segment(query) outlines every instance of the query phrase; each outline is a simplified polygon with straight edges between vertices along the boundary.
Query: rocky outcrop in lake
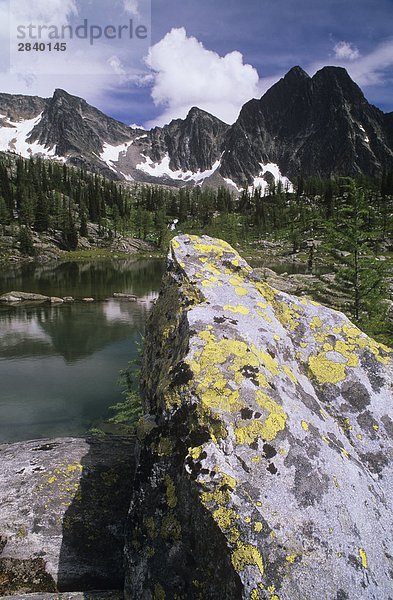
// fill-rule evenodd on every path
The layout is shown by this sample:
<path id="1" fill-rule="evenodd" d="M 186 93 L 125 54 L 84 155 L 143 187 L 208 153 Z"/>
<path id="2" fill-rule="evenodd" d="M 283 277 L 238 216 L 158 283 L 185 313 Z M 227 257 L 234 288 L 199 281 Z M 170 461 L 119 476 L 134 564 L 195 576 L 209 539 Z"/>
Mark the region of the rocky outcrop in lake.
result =
<path id="1" fill-rule="evenodd" d="M 128 525 L 126 552 L 126 598 L 293 600 L 309 598 L 387 600 L 393 597 L 392 470 L 393 449 L 392 390 L 392 351 L 364 334 L 343 315 L 304 298 L 300 299 L 278 291 L 259 279 L 247 264 L 225 241 L 184 235 L 173 240 L 161 293 L 148 323 L 143 372 L 144 416 L 139 425 L 140 457 Z"/>

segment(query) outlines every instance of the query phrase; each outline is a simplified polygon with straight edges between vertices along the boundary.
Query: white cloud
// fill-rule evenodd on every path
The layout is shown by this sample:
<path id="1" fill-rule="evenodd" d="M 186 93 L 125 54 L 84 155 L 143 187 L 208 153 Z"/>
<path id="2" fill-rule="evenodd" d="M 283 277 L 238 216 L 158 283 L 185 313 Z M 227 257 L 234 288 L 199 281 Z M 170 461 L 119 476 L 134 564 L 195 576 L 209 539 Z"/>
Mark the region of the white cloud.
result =
<path id="1" fill-rule="evenodd" d="M 349 61 L 348 57 L 336 56 L 333 65 L 345 67 L 348 71 L 350 75 L 359 86 L 363 87 L 386 84 L 387 71 L 393 67 L 393 38 L 380 44 L 367 54 L 361 55 L 358 50 L 358 56 Z M 307 67 L 306 71 L 311 75 L 326 65 L 327 61 L 316 61 Z"/>
<path id="2" fill-rule="evenodd" d="M 335 58 L 352 61 L 357 59 L 361 56 L 358 48 L 350 43 L 343 41 L 339 41 L 334 47 L 335 54 Z"/>
<path id="3" fill-rule="evenodd" d="M 109 65 L 115 74 L 123 76 L 127 74 L 123 66 L 121 61 L 118 56 L 112 56 L 107 61 Z"/>
<path id="4" fill-rule="evenodd" d="M 259 95 L 259 77 L 255 68 L 243 63 L 243 57 L 240 52 L 234 51 L 222 57 L 216 53 L 206 49 L 195 37 L 188 37 L 184 28 L 173 29 L 159 42 L 150 49 L 146 62 L 155 73 L 152 95 L 155 104 L 164 106 L 164 113 L 150 125 L 161 125 L 175 118 L 184 118 L 191 106 L 197 106 L 230 123 L 234 122 L 242 105 L 252 98 Z"/>
<path id="5" fill-rule="evenodd" d="M 12 18 L 19 23 L 34 23 L 59 25 L 66 24 L 71 16 L 78 14 L 78 10 L 76 0 L 34 0 L 34 3 L 30 0 L 11 0 L 10 6 L 10 10 Z"/>
<path id="6" fill-rule="evenodd" d="M 124 10 L 128 13 L 135 16 L 139 15 L 139 11 L 138 0 L 123 0 Z"/>

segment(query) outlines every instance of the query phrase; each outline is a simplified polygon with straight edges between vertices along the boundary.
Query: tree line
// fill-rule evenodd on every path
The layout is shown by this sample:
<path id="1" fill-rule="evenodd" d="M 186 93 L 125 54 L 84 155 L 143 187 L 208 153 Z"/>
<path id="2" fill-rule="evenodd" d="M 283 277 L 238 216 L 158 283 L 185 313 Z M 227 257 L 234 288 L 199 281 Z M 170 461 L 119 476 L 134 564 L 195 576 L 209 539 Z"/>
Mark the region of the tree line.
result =
<path id="1" fill-rule="evenodd" d="M 388 293 L 386 288 L 392 257 L 393 219 L 393 171 L 384 171 L 380 177 L 336 178 L 327 179 L 297 177 L 292 192 L 284 188 L 281 182 L 270 182 L 262 193 L 261 188 L 250 188 L 236 195 L 226 188 L 212 189 L 196 186 L 177 189 L 161 186 L 116 182 L 80 169 L 35 157 L 28 160 L 6 154 L 0 154 L 0 232 L 11 226 L 19 228 L 20 250 L 27 254 L 33 252 L 32 233 L 60 233 L 64 249 L 72 250 L 78 247 L 78 238 L 88 236 L 88 223 L 98 224 L 98 231 L 107 236 L 121 234 L 136 237 L 153 242 L 162 250 L 166 249 L 170 237 L 178 232 L 184 233 L 207 234 L 225 239 L 230 243 L 257 249 L 260 240 L 265 239 L 285 243 L 293 254 L 299 252 L 308 239 L 308 262 L 311 270 L 317 249 L 311 240 L 319 240 L 325 258 L 330 255 L 336 271 L 335 285 L 343 291 L 351 290 L 351 301 L 347 312 L 354 321 L 366 328 L 373 322 L 372 334 L 393 336 L 387 329 L 391 326 L 380 318 Z M 382 253 L 386 255 L 387 261 L 380 260 Z"/>

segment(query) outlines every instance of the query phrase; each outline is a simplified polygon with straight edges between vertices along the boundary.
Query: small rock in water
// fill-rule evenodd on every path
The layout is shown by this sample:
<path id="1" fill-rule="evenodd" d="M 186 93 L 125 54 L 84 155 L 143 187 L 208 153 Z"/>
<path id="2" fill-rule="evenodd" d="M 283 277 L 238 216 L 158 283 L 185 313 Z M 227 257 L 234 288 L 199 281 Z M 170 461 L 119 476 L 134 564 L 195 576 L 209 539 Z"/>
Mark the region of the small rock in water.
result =
<path id="1" fill-rule="evenodd" d="M 113 296 L 113 298 L 121 300 L 134 301 L 138 300 L 137 299 L 137 296 L 133 294 L 121 293 L 114 293 Z"/>

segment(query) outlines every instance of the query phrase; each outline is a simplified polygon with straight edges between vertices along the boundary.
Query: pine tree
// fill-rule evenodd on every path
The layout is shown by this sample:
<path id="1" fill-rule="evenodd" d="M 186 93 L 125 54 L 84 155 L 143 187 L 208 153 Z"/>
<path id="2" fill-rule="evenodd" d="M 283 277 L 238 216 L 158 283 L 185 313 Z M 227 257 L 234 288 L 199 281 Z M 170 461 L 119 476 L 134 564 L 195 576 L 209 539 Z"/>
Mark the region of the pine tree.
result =
<path id="1" fill-rule="evenodd" d="M 7 207 L 6 203 L 3 197 L 1 195 L 0 198 L 0 225 L 2 228 L 4 233 L 5 227 L 10 221 L 10 214 Z"/>
<path id="2" fill-rule="evenodd" d="M 49 207 L 49 203 L 47 197 L 39 191 L 35 208 L 34 225 L 34 229 L 38 232 L 43 232 L 48 230 L 50 224 Z"/>
<path id="3" fill-rule="evenodd" d="M 18 240 L 20 245 L 20 251 L 23 255 L 30 256 L 35 256 L 35 250 L 33 242 L 33 236 L 31 231 L 29 227 L 22 226 L 20 229 L 19 234 Z"/>
<path id="4" fill-rule="evenodd" d="M 344 189 L 344 195 L 338 208 L 336 220 L 330 233 L 332 240 L 331 244 L 341 252 L 334 257 L 340 261 L 336 276 L 336 282 L 343 295 L 349 295 L 350 301 L 349 309 L 351 318 L 358 324 L 364 324 L 383 312 L 381 306 L 384 297 L 385 281 L 385 270 L 383 262 L 377 260 L 373 253 L 372 242 L 367 225 L 369 208 L 366 202 L 364 191 L 356 185 L 354 181 L 347 178 Z"/>

